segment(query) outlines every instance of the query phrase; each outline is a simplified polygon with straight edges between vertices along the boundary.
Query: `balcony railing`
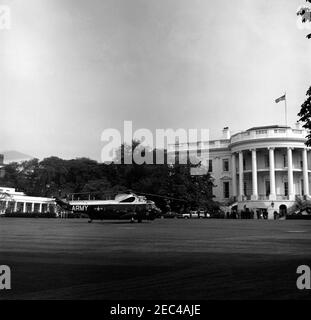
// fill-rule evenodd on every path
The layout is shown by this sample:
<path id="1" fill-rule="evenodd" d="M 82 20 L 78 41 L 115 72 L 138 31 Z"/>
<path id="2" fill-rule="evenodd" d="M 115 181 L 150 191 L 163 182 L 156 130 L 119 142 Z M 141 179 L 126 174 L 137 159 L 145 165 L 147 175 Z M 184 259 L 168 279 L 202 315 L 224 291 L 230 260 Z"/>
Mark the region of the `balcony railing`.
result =
<path id="1" fill-rule="evenodd" d="M 284 200 L 288 200 L 288 196 L 284 195 L 278 195 L 277 194 L 276 199 L 280 201 Z"/>
<path id="2" fill-rule="evenodd" d="M 276 198 L 277 201 L 288 200 L 289 200 L 289 197 L 285 195 L 277 195 Z M 269 196 L 265 195 L 258 195 L 258 200 L 261 201 L 269 201 Z M 243 198 L 244 202 L 246 200 L 251 200 L 251 196 L 244 196 Z"/>
<path id="3" fill-rule="evenodd" d="M 282 137 L 293 138 L 299 138 L 304 139 L 307 135 L 308 134 L 306 130 L 287 128 L 273 128 L 269 129 L 256 129 L 239 133 L 232 136 L 231 139 L 231 143 L 255 139 L 266 138 Z"/>
<path id="4" fill-rule="evenodd" d="M 263 195 L 259 195 L 258 198 L 258 200 L 269 200 L 269 196 Z"/>

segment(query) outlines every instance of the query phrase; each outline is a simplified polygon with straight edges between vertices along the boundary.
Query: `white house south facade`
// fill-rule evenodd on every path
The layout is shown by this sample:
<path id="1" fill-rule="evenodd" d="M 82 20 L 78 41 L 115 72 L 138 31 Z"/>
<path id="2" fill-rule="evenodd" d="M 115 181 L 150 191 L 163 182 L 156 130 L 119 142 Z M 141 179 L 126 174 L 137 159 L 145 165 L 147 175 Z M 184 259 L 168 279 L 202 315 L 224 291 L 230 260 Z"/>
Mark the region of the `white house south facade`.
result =
<path id="1" fill-rule="evenodd" d="M 308 198 L 311 190 L 310 179 L 311 159 L 310 148 L 305 145 L 307 132 L 297 124 L 294 128 L 286 126 L 271 126 L 255 127 L 230 136 L 229 128 L 224 128 L 222 139 L 210 141 L 208 150 L 202 150 L 201 156 L 204 157 L 204 151 L 208 155 L 209 163 L 209 171 L 214 180 L 213 194 L 215 199 L 224 205 L 236 200 L 240 211 L 246 207 L 253 210 L 266 209 L 271 219 L 271 211 L 278 213 L 291 207 L 295 202 L 296 196 Z M 180 152 L 192 149 L 188 146 L 179 147 Z"/>

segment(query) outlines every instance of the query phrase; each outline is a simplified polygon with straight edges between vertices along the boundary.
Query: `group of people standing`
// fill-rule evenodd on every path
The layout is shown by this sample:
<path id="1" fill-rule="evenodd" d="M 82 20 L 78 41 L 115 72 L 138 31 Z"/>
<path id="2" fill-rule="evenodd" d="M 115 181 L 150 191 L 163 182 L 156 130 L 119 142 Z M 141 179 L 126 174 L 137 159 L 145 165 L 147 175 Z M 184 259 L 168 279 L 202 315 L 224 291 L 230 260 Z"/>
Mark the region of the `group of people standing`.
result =
<path id="1" fill-rule="evenodd" d="M 244 206 L 244 208 L 240 211 L 237 210 L 237 208 L 232 209 L 231 212 L 227 212 L 227 218 L 230 219 L 268 219 L 268 210 L 266 209 L 256 209 L 256 210 L 248 208 L 249 207 Z M 276 212 L 274 212 L 274 218 L 276 219 L 278 215 L 278 213 Z"/>

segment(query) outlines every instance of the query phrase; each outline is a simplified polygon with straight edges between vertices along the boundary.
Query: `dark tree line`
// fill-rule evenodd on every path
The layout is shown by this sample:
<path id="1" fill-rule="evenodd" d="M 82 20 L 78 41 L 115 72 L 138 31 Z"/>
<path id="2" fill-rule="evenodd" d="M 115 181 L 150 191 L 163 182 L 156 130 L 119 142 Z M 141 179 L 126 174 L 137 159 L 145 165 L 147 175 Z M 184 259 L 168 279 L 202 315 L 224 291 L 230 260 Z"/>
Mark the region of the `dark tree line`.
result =
<path id="1" fill-rule="evenodd" d="M 114 193 L 131 190 L 137 193 L 147 194 L 147 198 L 154 200 L 160 208 L 165 209 L 169 205 L 172 210 L 186 210 L 192 208 L 205 208 L 210 210 L 217 209 L 218 205 L 212 199 L 212 180 L 209 174 L 198 176 L 191 176 L 190 169 L 193 165 L 189 163 L 185 164 L 143 164 L 139 165 L 134 162 L 130 164 L 117 163 L 105 164 L 86 158 L 79 158 L 71 160 L 64 160 L 57 157 L 50 157 L 40 161 L 36 159 L 19 163 L 8 164 L 5 168 L 5 174 L 0 180 L 1 186 L 13 187 L 29 195 L 53 197 L 64 197 L 74 193 L 85 193 L 97 199 L 103 199 L 107 192 Z M 123 160 L 126 148 L 122 146 L 119 151 Z M 133 148 L 137 147 L 137 142 L 133 144 Z M 155 157 L 155 150 L 151 151 Z"/>

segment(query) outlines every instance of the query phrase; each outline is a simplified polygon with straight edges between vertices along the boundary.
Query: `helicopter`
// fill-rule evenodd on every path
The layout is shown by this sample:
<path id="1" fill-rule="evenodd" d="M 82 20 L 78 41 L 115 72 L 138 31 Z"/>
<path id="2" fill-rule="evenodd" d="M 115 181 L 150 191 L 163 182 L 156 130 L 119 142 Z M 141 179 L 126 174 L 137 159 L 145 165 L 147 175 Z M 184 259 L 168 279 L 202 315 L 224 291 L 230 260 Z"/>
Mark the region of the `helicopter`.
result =
<path id="1" fill-rule="evenodd" d="M 153 220 L 158 217 L 161 211 L 155 204 L 153 201 L 149 200 L 144 196 L 139 196 L 134 193 L 131 192 L 127 193 L 119 193 L 107 200 L 97 200 L 93 199 L 83 200 L 65 200 L 57 198 L 54 199 L 57 205 L 59 205 L 63 210 L 70 211 L 74 213 L 83 213 L 87 214 L 89 218 L 89 222 L 95 220 L 118 219 L 128 219 L 132 222 L 136 221 L 140 223 L 144 220 Z"/>

